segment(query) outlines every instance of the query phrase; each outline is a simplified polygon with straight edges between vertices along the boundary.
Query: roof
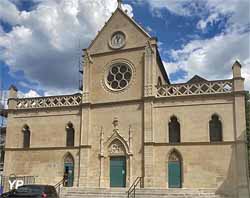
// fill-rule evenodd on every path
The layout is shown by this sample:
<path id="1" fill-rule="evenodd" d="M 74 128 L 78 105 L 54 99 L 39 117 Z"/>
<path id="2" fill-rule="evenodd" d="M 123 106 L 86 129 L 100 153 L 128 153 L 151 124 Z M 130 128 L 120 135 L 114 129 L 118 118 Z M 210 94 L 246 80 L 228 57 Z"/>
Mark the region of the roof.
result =
<path id="1" fill-rule="evenodd" d="M 201 77 L 197 75 L 194 75 L 191 79 L 186 82 L 189 83 L 196 83 L 207 82 L 207 80 L 206 79 Z"/>
<path id="2" fill-rule="evenodd" d="M 115 14 L 116 12 L 120 12 L 121 13 L 135 25 L 143 34 L 149 38 L 151 38 L 151 37 L 148 32 L 145 31 L 134 19 L 129 16 L 128 15 L 128 14 L 124 12 L 121 8 L 117 7 L 117 8 L 114 13 L 112 13 L 111 17 L 109 19 L 98 33 L 95 38 L 90 44 L 88 48 L 92 47 L 95 42 L 105 27 L 108 25 Z"/>
<path id="3" fill-rule="evenodd" d="M 235 66 L 239 66 L 241 69 L 242 66 L 239 61 L 240 60 L 236 60 L 233 65 L 233 68 Z"/>
<path id="4" fill-rule="evenodd" d="M 8 90 L 13 89 L 16 91 L 17 91 L 19 90 L 15 87 L 17 86 L 12 85 L 8 88 L 10 89 Z"/>
<path id="5" fill-rule="evenodd" d="M 168 76 L 167 72 L 166 71 L 160 55 L 157 46 L 156 49 L 156 57 L 157 55 L 156 59 L 157 57 L 157 62 L 159 66 L 161 72 L 165 81 L 169 84 L 171 84 L 169 79 Z"/>

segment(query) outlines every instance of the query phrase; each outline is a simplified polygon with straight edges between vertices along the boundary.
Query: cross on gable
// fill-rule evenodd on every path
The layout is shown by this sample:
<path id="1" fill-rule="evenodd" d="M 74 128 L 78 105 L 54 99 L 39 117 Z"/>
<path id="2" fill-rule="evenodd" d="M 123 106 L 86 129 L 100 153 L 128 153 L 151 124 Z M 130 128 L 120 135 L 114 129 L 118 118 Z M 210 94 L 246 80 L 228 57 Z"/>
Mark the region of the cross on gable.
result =
<path id="1" fill-rule="evenodd" d="M 121 8 L 122 0 L 117 0 L 118 4 L 118 8 Z"/>

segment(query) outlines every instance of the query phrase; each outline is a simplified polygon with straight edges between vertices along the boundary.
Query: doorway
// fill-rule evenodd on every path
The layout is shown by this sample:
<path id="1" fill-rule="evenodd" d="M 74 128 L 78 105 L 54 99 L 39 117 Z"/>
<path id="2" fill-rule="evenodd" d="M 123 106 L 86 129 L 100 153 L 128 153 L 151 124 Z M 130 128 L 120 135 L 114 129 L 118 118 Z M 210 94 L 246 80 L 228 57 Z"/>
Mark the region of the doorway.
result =
<path id="1" fill-rule="evenodd" d="M 67 187 L 72 187 L 74 182 L 74 163 L 73 156 L 70 154 L 69 154 L 65 157 L 64 162 L 64 186 Z"/>
<path id="2" fill-rule="evenodd" d="M 174 150 L 169 157 L 168 166 L 168 182 L 169 188 L 182 188 L 182 164 L 180 156 Z"/>
<path id="3" fill-rule="evenodd" d="M 111 157 L 110 160 L 110 187 L 126 187 L 126 157 Z"/>

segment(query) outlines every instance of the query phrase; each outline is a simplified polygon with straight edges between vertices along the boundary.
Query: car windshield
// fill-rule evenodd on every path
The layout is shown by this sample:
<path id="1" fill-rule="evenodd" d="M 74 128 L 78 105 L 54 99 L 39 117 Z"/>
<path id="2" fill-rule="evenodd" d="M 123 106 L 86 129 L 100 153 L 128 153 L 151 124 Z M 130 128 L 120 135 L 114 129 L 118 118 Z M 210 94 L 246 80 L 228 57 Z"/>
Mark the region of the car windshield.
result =
<path id="1" fill-rule="evenodd" d="M 18 193 L 41 193 L 43 191 L 43 187 L 39 186 L 23 186 L 19 187 L 16 191 Z"/>

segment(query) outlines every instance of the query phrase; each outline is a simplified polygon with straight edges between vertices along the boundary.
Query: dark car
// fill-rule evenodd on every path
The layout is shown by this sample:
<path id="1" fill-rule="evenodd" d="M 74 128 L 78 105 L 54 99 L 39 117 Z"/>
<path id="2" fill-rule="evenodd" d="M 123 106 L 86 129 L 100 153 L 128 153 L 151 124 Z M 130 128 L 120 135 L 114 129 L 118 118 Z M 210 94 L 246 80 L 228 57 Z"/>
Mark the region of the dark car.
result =
<path id="1" fill-rule="evenodd" d="M 3 198 L 59 198 L 59 197 L 54 186 L 46 185 L 24 185 L 15 190 L 13 190 L 3 194 L 0 197 Z"/>

